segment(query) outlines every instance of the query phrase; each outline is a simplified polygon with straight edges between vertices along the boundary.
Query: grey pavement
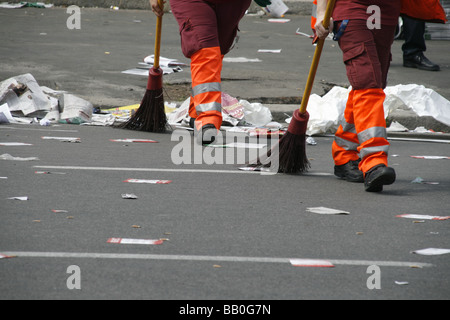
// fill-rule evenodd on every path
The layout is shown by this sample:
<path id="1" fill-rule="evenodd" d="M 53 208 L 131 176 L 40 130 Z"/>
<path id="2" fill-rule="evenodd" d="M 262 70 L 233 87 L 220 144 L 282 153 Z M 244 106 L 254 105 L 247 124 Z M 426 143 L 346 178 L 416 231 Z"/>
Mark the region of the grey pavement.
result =
<path id="1" fill-rule="evenodd" d="M 312 169 L 304 175 L 264 175 L 239 171 L 238 164 L 174 164 L 174 152 L 181 144 L 171 133 L 155 134 L 110 128 L 62 124 L 58 126 L 0 125 L 0 142 L 24 142 L 28 146 L 0 146 L 0 155 L 7 154 L 17 157 L 38 157 L 35 161 L 0 160 L 0 254 L 16 257 L 0 259 L 0 299 L 60 299 L 237 300 L 444 300 L 450 299 L 450 255 L 424 256 L 412 252 L 428 248 L 449 249 L 449 221 L 399 218 L 403 214 L 449 216 L 450 164 L 448 159 L 418 159 L 410 156 L 450 156 L 450 148 L 447 142 L 391 140 L 389 162 L 398 175 L 396 183 L 375 194 L 365 192 L 362 185 L 334 178 L 330 151 L 333 137 L 316 137 L 317 146 L 306 146 Z M 137 10 L 82 9 L 82 30 L 67 30 L 66 25 L 67 14 L 63 8 L 1 10 L 0 79 L 30 72 L 40 84 L 64 90 L 87 99 L 99 106 L 119 106 L 138 103 L 145 89 L 146 78 L 121 74 L 152 52 L 154 18 L 149 12 Z M 235 96 L 251 100 L 284 101 L 301 97 L 312 49 L 309 39 L 294 34 L 297 29 L 308 30 L 309 17 L 293 14 L 289 24 L 271 24 L 259 17 L 244 17 L 239 45 L 229 56 L 262 59 L 260 64 L 224 65 L 224 89 Z M 435 73 L 404 69 L 400 61 L 400 42 L 395 42 L 390 84 L 415 83 L 422 84 L 449 98 L 449 69 L 448 42 L 430 41 L 428 57 L 441 64 L 443 71 Z M 314 91 L 321 94 L 332 84 L 346 85 L 339 50 L 330 43 L 326 48 Z M 162 55 L 186 61 L 179 51 L 179 41 L 173 16 L 166 14 Z M 322 259 L 332 263 L 334 268 L 294 267 L 289 260 L 295 259 Z M 110 238 L 165 240 L 159 245 L 107 243 Z M 189 83 L 189 70 L 164 77 L 166 86 Z M 347 211 L 348 215 L 320 215 L 307 210 L 312 207 L 325 207 Z M 126 184 L 127 179 L 172 180 L 170 184 Z M 80 137 L 80 144 L 45 139 L 41 136 Z M 159 143 L 128 143 L 110 141 L 124 138 L 153 139 Z M 281 56 L 257 54 L 256 48 L 283 49 Z M 124 193 L 135 193 L 139 199 L 121 199 Z M 174 306 L 164 311 L 175 316 L 180 309 Z M 70 265 L 79 267 L 80 274 L 70 274 Z M 210 149 L 192 149 L 207 157 Z M 7 199 L 18 196 L 29 196 L 27 201 Z M 68 288 L 79 279 L 80 289 Z M 426 183 L 411 183 L 420 176 Z M 369 288 L 380 283 L 380 288 Z"/>

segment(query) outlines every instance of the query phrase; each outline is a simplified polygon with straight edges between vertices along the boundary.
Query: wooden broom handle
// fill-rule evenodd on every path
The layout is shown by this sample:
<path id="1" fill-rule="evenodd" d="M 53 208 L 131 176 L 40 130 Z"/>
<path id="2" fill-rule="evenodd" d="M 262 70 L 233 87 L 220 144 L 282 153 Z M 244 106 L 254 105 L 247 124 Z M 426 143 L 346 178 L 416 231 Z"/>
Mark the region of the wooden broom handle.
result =
<path id="1" fill-rule="evenodd" d="M 317 44 L 311 66 L 302 100 L 301 106 L 299 112 L 301 113 L 305 113 L 309 100 L 314 82 L 324 44 L 326 39 L 319 39 Z M 330 20 L 335 4 L 336 0 L 328 0 L 325 16 L 323 21 L 323 25 L 325 29 L 329 29 Z"/>
<path id="2" fill-rule="evenodd" d="M 160 53 L 161 43 L 162 23 L 162 16 L 158 16 L 157 19 L 156 32 L 155 43 L 154 62 L 153 67 L 156 69 L 160 67 Z M 158 0 L 158 3 L 161 9 L 164 9 L 164 5 L 163 0 Z"/>

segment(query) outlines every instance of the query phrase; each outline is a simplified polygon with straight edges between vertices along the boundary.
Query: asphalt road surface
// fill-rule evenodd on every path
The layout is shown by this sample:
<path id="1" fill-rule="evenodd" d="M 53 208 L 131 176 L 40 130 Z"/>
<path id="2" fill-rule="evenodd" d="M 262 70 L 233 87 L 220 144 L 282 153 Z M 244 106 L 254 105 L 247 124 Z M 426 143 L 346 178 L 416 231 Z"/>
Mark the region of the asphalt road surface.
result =
<path id="1" fill-rule="evenodd" d="M 238 170 L 239 164 L 173 164 L 174 150 L 179 150 L 181 142 L 170 134 L 152 134 L 105 127 L 66 125 L 47 127 L 28 125 L 0 125 L 0 142 L 19 142 L 29 144 L 20 146 L 0 146 L 0 153 L 24 158 L 37 157 L 34 161 L 0 160 L 1 194 L 0 254 L 14 257 L 0 259 L 0 299 L 152 299 L 225 300 L 374 299 L 446 299 L 450 298 L 449 255 L 425 256 L 411 252 L 428 248 L 449 249 L 448 221 L 400 218 L 402 214 L 449 216 L 450 164 L 448 159 L 418 159 L 410 156 L 450 156 L 450 144 L 391 140 L 390 164 L 397 171 L 398 180 L 381 193 L 366 193 L 362 184 L 351 183 L 334 178 L 330 152 L 332 137 L 317 137 L 315 146 L 306 146 L 312 169 L 304 175 L 262 175 Z M 291 259 L 320 259 L 315 264 L 331 263 L 334 267 L 296 267 Z M 345 211 L 349 214 L 321 215 L 307 210 L 315 207 L 324 207 Z M 129 183 L 127 179 L 170 180 L 169 184 Z M 110 139 L 154 139 L 157 143 L 117 142 Z M 44 136 L 81 138 L 79 143 L 45 139 Z M 205 160 L 206 150 L 192 147 L 191 151 L 200 150 L 200 158 Z M 121 194 L 135 194 L 139 199 L 123 199 Z M 412 183 L 417 177 L 434 184 Z M 119 243 L 110 238 L 134 239 Z M 27 196 L 25 201 L 7 198 Z M 147 243 L 143 239 L 160 241 Z"/>

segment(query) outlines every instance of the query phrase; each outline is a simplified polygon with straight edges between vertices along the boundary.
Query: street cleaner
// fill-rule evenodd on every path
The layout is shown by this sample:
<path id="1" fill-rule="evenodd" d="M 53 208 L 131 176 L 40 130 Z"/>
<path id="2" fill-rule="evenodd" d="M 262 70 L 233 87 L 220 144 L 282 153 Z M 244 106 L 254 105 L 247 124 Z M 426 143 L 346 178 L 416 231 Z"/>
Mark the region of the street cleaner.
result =
<path id="1" fill-rule="evenodd" d="M 369 192 L 381 192 L 384 185 L 389 185 L 394 183 L 396 179 L 395 169 L 388 167 L 388 153 L 390 145 L 387 139 L 386 126 L 383 104 L 385 100 L 384 90 L 387 84 L 387 77 L 391 59 L 391 50 L 401 7 L 401 0 L 337 0 L 333 12 L 329 30 L 325 30 L 322 23 L 325 15 L 327 0 L 317 0 L 317 21 L 315 27 L 316 33 L 319 38 L 324 39 L 334 30 L 334 37 L 342 51 L 348 79 L 352 88 L 349 94 L 343 120 L 335 134 L 335 139 L 332 146 L 332 154 L 335 165 L 334 171 L 336 176 L 351 182 L 364 182 L 365 190 Z"/>
<path id="2" fill-rule="evenodd" d="M 221 72 L 223 64 L 223 58 L 232 48 L 237 34 L 239 22 L 251 4 L 251 0 L 170 0 L 171 10 L 178 23 L 181 37 L 181 48 L 184 55 L 191 60 L 192 93 L 190 99 L 189 114 L 191 118 L 191 125 L 197 138 L 198 143 L 204 145 L 213 143 L 222 124 Z M 152 11 L 158 16 L 163 14 L 157 0 L 150 0 Z M 270 0 L 254 0 L 257 4 L 264 7 L 270 4 Z"/>

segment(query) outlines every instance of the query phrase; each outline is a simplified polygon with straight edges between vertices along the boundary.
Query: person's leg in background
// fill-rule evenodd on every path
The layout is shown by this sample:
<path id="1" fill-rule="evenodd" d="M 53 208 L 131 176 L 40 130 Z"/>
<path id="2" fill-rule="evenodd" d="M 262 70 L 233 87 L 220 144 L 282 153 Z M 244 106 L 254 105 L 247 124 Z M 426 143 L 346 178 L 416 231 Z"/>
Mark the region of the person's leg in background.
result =
<path id="1" fill-rule="evenodd" d="M 424 35 L 425 33 L 425 22 L 423 21 L 405 16 L 403 16 L 403 31 L 405 42 L 402 46 L 403 55 L 404 67 L 415 68 L 428 71 L 439 71 L 440 69 L 439 65 L 435 64 L 425 57 L 424 53 L 427 49 Z"/>

